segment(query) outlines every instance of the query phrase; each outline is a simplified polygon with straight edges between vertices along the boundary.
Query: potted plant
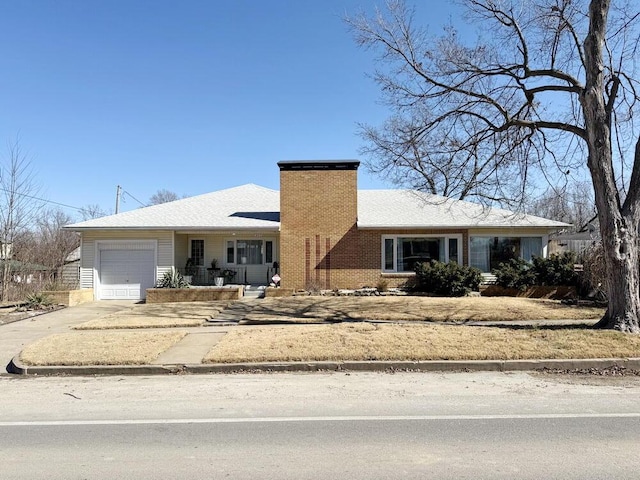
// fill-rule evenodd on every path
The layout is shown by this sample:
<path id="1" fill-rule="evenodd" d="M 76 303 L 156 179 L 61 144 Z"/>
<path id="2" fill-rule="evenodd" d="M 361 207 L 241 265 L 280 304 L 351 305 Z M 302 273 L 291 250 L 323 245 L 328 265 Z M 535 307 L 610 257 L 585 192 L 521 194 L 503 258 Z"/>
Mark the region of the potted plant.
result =
<path id="1" fill-rule="evenodd" d="M 233 280 L 236 275 L 236 273 L 234 270 L 226 269 L 222 272 L 222 274 L 224 278 L 224 282 L 228 284 L 229 283 Z"/>
<path id="2" fill-rule="evenodd" d="M 192 283 L 193 276 L 195 276 L 197 272 L 197 267 L 193 259 L 194 258 L 188 257 L 185 266 L 185 274 L 184 278 L 190 283 Z"/>

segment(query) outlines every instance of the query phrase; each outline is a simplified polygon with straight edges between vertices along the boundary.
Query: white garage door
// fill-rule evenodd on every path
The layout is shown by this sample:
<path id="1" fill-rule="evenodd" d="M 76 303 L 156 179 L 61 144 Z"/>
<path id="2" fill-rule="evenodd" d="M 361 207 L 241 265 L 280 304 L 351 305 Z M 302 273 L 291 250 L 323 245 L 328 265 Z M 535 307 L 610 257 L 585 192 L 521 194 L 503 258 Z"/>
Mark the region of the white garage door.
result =
<path id="1" fill-rule="evenodd" d="M 154 287 L 155 273 L 155 256 L 153 250 L 112 250 L 106 249 L 100 251 L 100 299 L 116 299 L 120 300 L 131 299 L 144 299 L 146 295 L 146 289 Z"/>

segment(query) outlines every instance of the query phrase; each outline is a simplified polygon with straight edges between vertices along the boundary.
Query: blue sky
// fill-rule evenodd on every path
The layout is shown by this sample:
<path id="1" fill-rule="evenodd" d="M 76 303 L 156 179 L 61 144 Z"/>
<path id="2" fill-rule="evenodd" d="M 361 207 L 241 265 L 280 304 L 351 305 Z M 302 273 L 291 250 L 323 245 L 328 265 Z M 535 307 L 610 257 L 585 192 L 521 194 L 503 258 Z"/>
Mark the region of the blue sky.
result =
<path id="1" fill-rule="evenodd" d="M 357 48 L 343 20 L 344 13 L 372 12 L 377 2 L 350 0 L 267 0 L 188 1 L 87 0 L 67 1 L 0 0 L 0 141 L 0 158 L 6 160 L 5 144 L 19 137 L 21 146 L 28 151 L 42 197 L 72 206 L 97 204 L 107 211 L 114 209 L 117 184 L 143 203 L 160 188 L 190 196 L 251 182 L 278 189 L 278 160 L 355 159 L 363 142 L 357 135 L 357 122 L 380 124 L 388 113 L 379 103 L 379 91 L 367 74 L 374 70 L 372 53 Z M 435 32 L 457 12 L 444 2 L 426 2 L 418 8 L 418 18 Z M 360 168 L 359 188 L 385 188 L 390 186 Z M 126 195 L 120 209 L 129 210 L 140 205 Z"/>

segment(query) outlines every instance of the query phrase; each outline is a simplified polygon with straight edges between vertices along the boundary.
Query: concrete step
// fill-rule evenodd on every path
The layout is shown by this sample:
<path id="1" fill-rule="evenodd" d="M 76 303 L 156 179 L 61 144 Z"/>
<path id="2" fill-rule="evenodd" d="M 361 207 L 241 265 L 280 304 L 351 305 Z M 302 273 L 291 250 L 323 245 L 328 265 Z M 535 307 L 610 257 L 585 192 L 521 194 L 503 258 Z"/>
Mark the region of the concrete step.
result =
<path id="1" fill-rule="evenodd" d="M 244 290 L 244 297 L 249 298 L 264 298 L 265 289 L 264 287 L 246 286 Z"/>

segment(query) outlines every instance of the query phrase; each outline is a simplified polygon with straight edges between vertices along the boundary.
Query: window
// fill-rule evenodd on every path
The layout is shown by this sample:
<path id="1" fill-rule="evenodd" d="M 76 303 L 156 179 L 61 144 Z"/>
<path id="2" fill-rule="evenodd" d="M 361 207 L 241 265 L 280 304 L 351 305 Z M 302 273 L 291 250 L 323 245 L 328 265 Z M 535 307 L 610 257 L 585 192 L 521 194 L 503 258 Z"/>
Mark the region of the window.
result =
<path id="1" fill-rule="evenodd" d="M 226 254 L 226 263 L 230 264 L 234 264 L 235 262 L 235 242 L 233 241 L 227 241 Z"/>
<path id="2" fill-rule="evenodd" d="M 236 242 L 237 250 L 237 263 L 243 264 L 256 265 L 263 264 L 262 255 L 262 240 L 239 240 Z"/>
<path id="3" fill-rule="evenodd" d="M 531 261 L 533 256 L 543 256 L 542 237 L 470 237 L 470 265 L 479 269 L 483 272 L 488 273 L 494 269 L 499 267 L 499 264 L 507 261 L 513 258 L 521 258 L 527 261 Z"/>
<path id="4" fill-rule="evenodd" d="M 226 240 L 226 264 L 249 265 L 260 265 L 273 263 L 274 259 L 274 242 L 271 240 L 250 240 L 240 239 L 236 240 Z"/>
<path id="5" fill-rule="evenodd" d="M 461 262 L 459 245 L 461 240 L 461 235 L 440 237 L 427 235 L 417 235 L 409 237 L 383 237 L 382 249 L 383 259 L 382 258 L 383 271 L 392 272 L 413 272 L 416 264 L 422 262 L 426 262 L 433 260 L 444 262 L 452 261 Z"/>
<path id="6" fill-rule="evenodd" d="M 384 270 L 394 270 L 394 246 L 395 240 L 391 238 L 385 238 L 384 241 Z"/>
<path id="7" fill-rule="evenodd" d="M 194 266 L 204 266 L 204 239 L 192 239 L 190 247 L 190 257 L 192 260 Z"/>
<path id="8" fill-rule="evenodd" d="M 449 260 L 452 261 L 458 262 L 458 239 L 456 238 L 450 238 L 448 239 L 449 243 L 449 250 L 448 252 L 449 256 Z"/>
<path id="9" fill-rule="evenodd" d="M 269 264 L 274 262 L 273 261 L 273 241 L 265 241 L 265 263 Z"/>

